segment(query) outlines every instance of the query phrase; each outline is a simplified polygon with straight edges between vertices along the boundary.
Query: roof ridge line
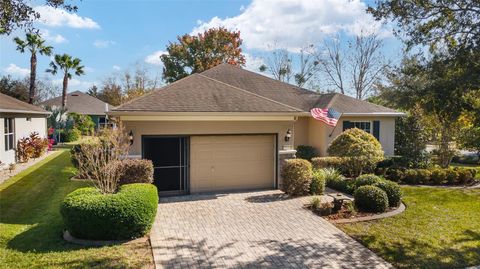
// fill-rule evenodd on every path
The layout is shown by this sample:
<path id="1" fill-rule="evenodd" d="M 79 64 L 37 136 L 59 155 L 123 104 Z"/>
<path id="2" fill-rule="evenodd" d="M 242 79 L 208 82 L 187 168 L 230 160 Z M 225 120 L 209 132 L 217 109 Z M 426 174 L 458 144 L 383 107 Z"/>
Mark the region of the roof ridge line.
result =
<path id="1" fill-rule="evenodd" d="M 249 91 L 232 85 L 207 76 L 200 74 L 202 73 L 197 73 L 197 75 L 201 76 L 210 80 L 226 85 L 232 88 L 255 96 L 266 100 L 295 110 L 299 112 L 304 112 L 304 111 L 298 108 L 276 101 L 266 97 Z"/>
<path id="2" fill-rule="evenodd" d="M 138 100 L 143 99 L 146 97 L 151 95 L 159 91 L 169 87 L 172 85 L 176 84 L 178 82 L 191 77 L 194 75 L 197 75 L 197 73 L 192 74 L 186 76 L 186 77 L 179 79 L 169 84 L 168 84 L 156 89 L 154 89 L 149 93 L 143 95 L 128 101 L 118 106 L 111 108 L 115 110 L 123 106 L 131 103 Z"/>
<path id="3" fill-rule="evenodd" d="M 338 93 L 334 93 L 334 95 L 327 104 L 326 108 L 330 108 L 330 106 L 331 106 L 333 102 L 339 94 Z"/>

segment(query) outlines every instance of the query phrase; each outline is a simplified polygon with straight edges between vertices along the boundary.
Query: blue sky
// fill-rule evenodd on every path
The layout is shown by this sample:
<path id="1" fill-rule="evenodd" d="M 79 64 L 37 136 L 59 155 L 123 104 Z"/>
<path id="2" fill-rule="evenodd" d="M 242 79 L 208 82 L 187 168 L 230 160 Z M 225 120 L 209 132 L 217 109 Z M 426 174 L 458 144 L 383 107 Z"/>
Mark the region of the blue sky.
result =
<path id="1" fill-rule="evenodd" d="M 42 32 L 48 43 L 55 47 L 55 53 L 67 53 L 81 59 L 86 68 L 86 75 L 76 78 L 70 84 L 69 90 L 85 90 L 93 84 L 99 85 L 106 77 L 132 68 L 137 64 L 142 64 L 153 73 L 160 73 L 162 67 L 158 57 L 164 50 L 169 41 L 174 41 L 176 36 L 186 33 L 196 33 L 208 28 L 221 26 L 240 30 L 244 43 L 243 48 L 247 56 L 247 68 L 255 70 L 262 62 L 262 56 L 268 55 L 271 45 L 276 44 L 293 52 L 310 43 L 318 43 L 325 38 L 339 35 L 346 40 L 363 31 L 375 31 L 384 38 L 385 46 L 384 50 L 387 57 L 394 61 L 398 60 L 401 54 L 400 42 L 391 36 L 390 31 L 380 24 L 375 22 L 364 11 L 366 4 L 359 0 L 264 0 L 242 1 L 238 0 L 218 1 L 148 1 L 108 0 L 98 1 L 85 0 L 76 2 L 79 8 L 77 13 L 71 14 L 41 6 L 36 7 L 42 15 L 41 21 L 35 24 Z M 10 74 L 15 77 L 27 76 L 29 66 L 29 56 L 15 51 L 14 37 L 23 35 L 22 31 L 17 31 L 8 36 L 2 36 L 0 42 L 1 49 L 0 70 L 2 75 Z M 55 77 L 43 73 L 50 61 L 49 57 L 40 56 L 38 71 L 40 78 L 49 78 L 57 84 L 60 80 L 60 75 Z"/>

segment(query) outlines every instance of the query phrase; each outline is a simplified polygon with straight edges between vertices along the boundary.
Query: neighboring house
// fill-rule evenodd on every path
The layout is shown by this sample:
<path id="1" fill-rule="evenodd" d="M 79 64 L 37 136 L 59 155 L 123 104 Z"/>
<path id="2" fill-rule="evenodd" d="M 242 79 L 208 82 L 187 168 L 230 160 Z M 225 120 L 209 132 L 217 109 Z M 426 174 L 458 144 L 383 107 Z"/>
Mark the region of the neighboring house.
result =
<path id="1" fill-rule="evenodd" d="M 393 155 L 395 118 L 403 114 L 394 110 L 339 94 L 320 94 L 288 84 L 227 64 L 223 64 L 198 74 L 194 74 L 111 110 L 108 114 L 119 118 L 133 138 L 130 154 L 134 157 L 152 159 L 155 170 L 155 183 L 161 192 L 182 193 L 244 189 L 277 188 L 279 184 L 279 165 L 285 153 L 292 153 L 292 149 L 300 145 L 310 145 L 316 147 L 324 156 L 330 142 L 345 129 L 355 127 L 361 128 L 377 137 L 382 145 L 386 155 Z M 335 129 L 312 118 L 309 112 L 312 108 L 332 108 L 343 113 Z"/>
<path id="2" fill-rule="evenodd" d="M 67 102 L 66 107 L 68 112 L 80 114 L 87 115 L 91 117 L 95 124 L 95 129 L 102 128 L 107 125 L 108 119 L 106 113 L 111 107 L 108 103 L 102 101 L 94 97 L 80 91 L 75 91 L 67 94 Z M 63 96 L 59 96 L 40 103 L 40 105 L 44 106 L 55 107 L 61 107 L 62 97 Z"/>
<path id="3" fill-rule="evenodd" d="M 34 105 L 29 104 L 9 96 L 0 93 L 0 121 L 3 126 L 0 130 L 0 161 L 4 164 L 16 163 L 16 151 L 17 141 L 22 138 L 29 136 L 33 132 L 37 132 L 43 138 L 47 138 L 47 121 L 46 119 L 51 113 Z"/>

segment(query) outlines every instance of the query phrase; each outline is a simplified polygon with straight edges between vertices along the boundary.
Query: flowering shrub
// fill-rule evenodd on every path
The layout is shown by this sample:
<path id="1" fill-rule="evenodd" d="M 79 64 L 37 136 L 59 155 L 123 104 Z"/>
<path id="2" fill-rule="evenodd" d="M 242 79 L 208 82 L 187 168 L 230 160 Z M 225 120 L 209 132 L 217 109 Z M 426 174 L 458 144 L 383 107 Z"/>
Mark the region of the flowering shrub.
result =
<path id="1" fill-rule="evenodd" d="M 49 141 L 45 138 L 41 138 L 37 132 L 32 132 L 28 137 L 22 138 L 18 140 L 17 147 L 17 157 L 20 162 L 27 162 L 31 158 L 38 158 L 42 156 L 45 152 L 49 146 Z"/>

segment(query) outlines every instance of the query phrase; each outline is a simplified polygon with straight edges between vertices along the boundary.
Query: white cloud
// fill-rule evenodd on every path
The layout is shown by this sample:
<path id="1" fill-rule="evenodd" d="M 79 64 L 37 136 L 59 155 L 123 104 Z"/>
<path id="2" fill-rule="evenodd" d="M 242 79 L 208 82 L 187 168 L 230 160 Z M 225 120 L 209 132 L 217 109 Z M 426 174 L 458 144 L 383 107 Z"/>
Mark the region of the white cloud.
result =
<path id="1" fill-rule="evenodd" d="M 320 42 L 327 36 L 341 32 L 351 35 L 359 35 L 366 32 L 379 32 L 381 36 L 385 36 L 381 23 L 376 21 L 365 12 L 367 5 L 359 0 L 253 0 L 238 16 L 225 18 L 213 17 L 209 22 L 201 22 L 192 31 L 192 35 L 201 32 L 209 28 L 222 26 L 232 30 L 239 30 L 244 41 L 244 45 L 249 49 L 256 49 L 269 50 L 269 45 L 277 44 L 292 51 L 297 51 L 308 44 Z"/>
<path id="2" fill-rule="evenodd" d="M 86 17 L 82 17 L 74 13 L 70 13 L 64 10 L 55 8 L 48 6 L 39 6 L 34 8 L 40 15 L 39 22 L 52 27 L 66 26 L 74 28 L 94 29 L 98 29 L 100 28 L 99 24 L 90 18 Z"/>
<path id="3" fill-rule="evenodd" d="M 161 55 L 163 55 L 167 54 L 167 52 L 159 50 L 149 55 L 145 58 L 145 62 L 154 65 L 163 65 L 163 63 L 160 58 Z"/>
<path id="4" fill-rule="evenodd" d="M 22 68 L 12 63 L 8 65 L 10 66 L 3 69 L 4 71 L 5 72 L 12 75 L 22 76 L 26 76 L 30 74 L 30 70 L 27 68 Z"/>
<path id="5" fill-rule="evenodd" d="M 40 32 L 41 35 L 45 40 L 56 43 L 64 43 L 69 41 L 66 38 L 59 34 L 51 34 L 49 30 L 43 29 Z"/>
<path id="6" fill-rule="evenodd" d="M 107 40 L 95 40 L 93 44 L 95 47 L 100 48 L 106 48 L 112 45 L 115 45 L 116 43 L 115 41 Z"/>
<path id="7" fill-rule="evenodd" d="M 243 53 L 245 56 L 246 63 L 245 65 L 245 69 L 255 72 L 260 72 L 259 69 L 264 63 L 264 62 L 263 58 L 253 56 L 247 53 Z"/>
<path id="8" fill-rule="evenodd" d="M 87 81 L 82 81 L 75 78 L 71 78 L 73 79 L 69 79 L 68 84 L 68 90 L 69 92 L 77 90 L 85 90 L 96 84 L 95 82 Z M 64 79 L 54 79 L 56 80 L 52 80 L 52 83 L 57 86 L 62 86 L 63 80 Z"/>
<path id="9" fill-rule="evenodd" d="M 113 65 L 113 67 L 112 68 L 117 71 L 121 69 L 121 67 L 117 65 Z"/>

